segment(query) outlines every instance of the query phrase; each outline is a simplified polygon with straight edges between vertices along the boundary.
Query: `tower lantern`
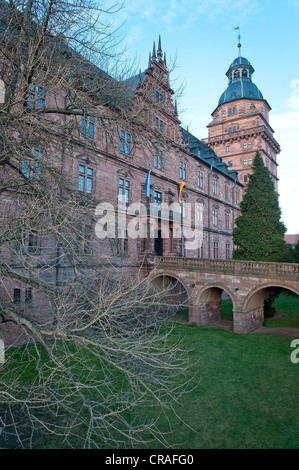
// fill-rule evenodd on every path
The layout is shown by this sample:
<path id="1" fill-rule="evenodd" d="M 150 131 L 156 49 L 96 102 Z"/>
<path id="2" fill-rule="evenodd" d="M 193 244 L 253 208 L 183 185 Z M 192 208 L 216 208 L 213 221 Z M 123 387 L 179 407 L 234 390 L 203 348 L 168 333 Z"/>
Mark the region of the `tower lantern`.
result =
<path id="1" fill-rule="evenodd" d="M 280 151 L 280 146 L 273 136 L 274 132 L 269 122 L 269 112 L 271 108 L 269 104 L 264 98 L 259 89 L 252 80 L 254 69 L 248 59 L 241 56 L 240 34 L 238 40 L 239 55 L 230 65 L 226 73 L 228 80 L 228 86 L 220 96 L 217 107 L 212 114 L 213 120 L 208 125 L 208 137 L 205 141 L 233 170 L 237 170 L 240 181 L 246 185 L 256 151 L 258 150 L 270 172 L 277 191 L 277 156 Z"/>

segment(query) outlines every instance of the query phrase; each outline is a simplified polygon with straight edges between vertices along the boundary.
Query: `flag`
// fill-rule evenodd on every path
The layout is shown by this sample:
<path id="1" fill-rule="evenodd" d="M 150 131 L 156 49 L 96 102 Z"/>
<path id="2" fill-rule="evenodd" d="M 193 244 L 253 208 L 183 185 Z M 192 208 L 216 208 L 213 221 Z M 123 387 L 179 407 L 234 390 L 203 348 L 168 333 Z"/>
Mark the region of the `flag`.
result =
<path id="1" fill-rule="evenodd" d="M 150 170 L 149 170 L 146 180 L 146 197 L 150 197 Z"/>
<path id="2" fill-rule="evenodd" d="M 181 204 L 182 202 L 181 197 L 181 193 L 183 188 L 185 184 L 185 182 L 181 182 L 183 183 L 178 183 L 178 191 L 179 203 Z"/>

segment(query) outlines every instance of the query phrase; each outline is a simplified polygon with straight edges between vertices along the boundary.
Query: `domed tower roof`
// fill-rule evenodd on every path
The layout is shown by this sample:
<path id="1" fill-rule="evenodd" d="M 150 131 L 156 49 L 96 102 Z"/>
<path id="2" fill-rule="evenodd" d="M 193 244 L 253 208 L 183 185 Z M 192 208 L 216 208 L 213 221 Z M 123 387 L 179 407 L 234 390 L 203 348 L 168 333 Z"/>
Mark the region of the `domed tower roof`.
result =
<path id="1" fill-rule="evenodd" d="M 224 92 L 221 96 L 219 100 L 218 105 L 243 98 L 258 100 L 262 100 L 264 99 L 262 94 L 256 85 L 253 83 L 251 78 L 254 70 L 250 62 L 244 57 L 239 56 L 232 62 L 226 74 L 228 78 L 228 86 Z"/>

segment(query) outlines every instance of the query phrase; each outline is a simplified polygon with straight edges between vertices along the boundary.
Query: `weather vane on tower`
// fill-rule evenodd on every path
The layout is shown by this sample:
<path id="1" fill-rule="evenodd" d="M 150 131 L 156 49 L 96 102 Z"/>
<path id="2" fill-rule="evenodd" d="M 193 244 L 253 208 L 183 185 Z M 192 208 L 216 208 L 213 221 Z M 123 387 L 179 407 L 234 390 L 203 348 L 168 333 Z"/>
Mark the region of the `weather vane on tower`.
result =
<path id="1" fill-rule="evenodd" d="M 239 58 L 241 55 L 241 48 L 240 37 L 241 39 L 240 32 L 240 27 L 238 27 L 240 26 L 236 27 L 233 29 L 238 30 L 238 43 L 237 47 L 239 48 Z"/>

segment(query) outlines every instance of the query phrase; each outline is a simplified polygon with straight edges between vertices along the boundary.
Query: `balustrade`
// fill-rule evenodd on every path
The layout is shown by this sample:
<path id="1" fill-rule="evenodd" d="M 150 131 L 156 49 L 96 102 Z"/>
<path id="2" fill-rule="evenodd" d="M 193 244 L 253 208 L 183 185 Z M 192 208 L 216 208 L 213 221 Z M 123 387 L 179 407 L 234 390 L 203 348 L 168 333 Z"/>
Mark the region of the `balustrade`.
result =
<path id="1" fill-rule="evenodd" d="M 155 256 L 155 266 L 166 266 L 170 268 L 177 268 L 189 270 L 201 270 L 207 272 L 222 272 L 241 275 L 253 275 L 271 277 L 285 277 L 298 278 L 299 274 L 299 264 L 283 263 L 274 263 L 251 261 L 227 260 L 187 258 L 171 256 L 163 256 L 159 257 Z"/>

